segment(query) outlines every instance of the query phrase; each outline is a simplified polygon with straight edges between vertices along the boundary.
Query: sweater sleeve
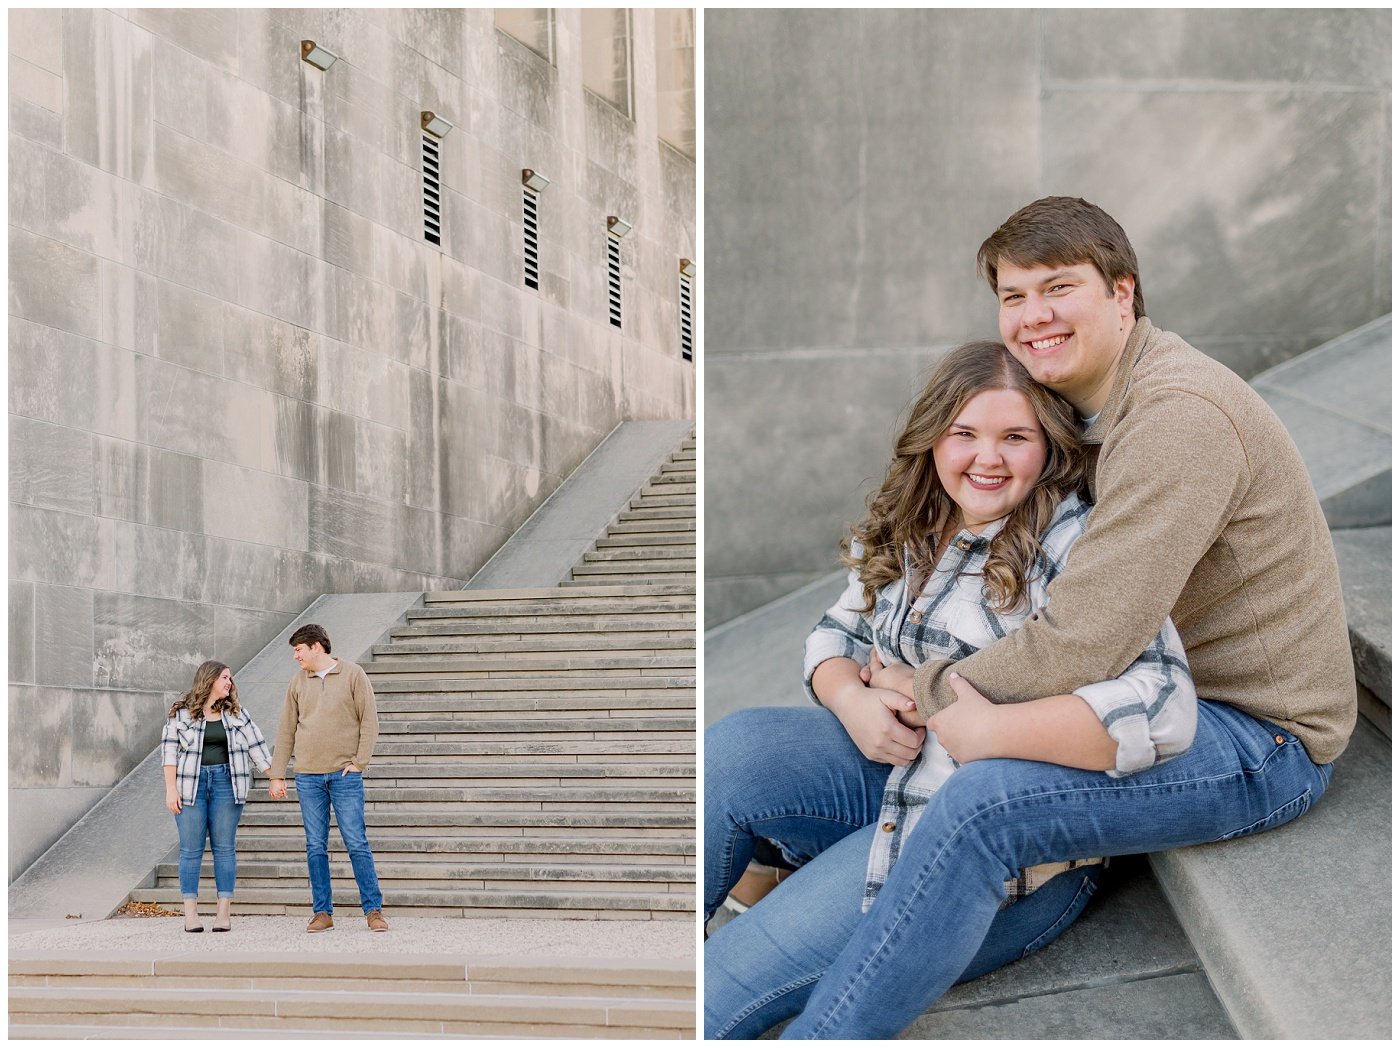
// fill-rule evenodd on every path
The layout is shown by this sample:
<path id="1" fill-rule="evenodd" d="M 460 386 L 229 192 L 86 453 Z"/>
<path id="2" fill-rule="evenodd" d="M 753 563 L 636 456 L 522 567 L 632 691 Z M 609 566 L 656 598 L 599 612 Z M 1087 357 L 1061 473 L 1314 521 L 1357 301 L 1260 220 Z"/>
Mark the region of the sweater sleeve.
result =
<path id="1" fill-rule="evenodd" d="M 1098 500 L 1084 534 L 1071 550 L 1064 572 L 1049 587 L 1049 602 L 1016 631 L 956 664 L 957 671 L 993 702 L 1015 702 L 1071 692 L 1089 683 L 1115 679 L 1147 649 L 1168 618 L 1193 570 L 1227 525 L 1249 484 L 1248 465 L 1236 430 L 1221 410 L 1201 397 L 1185 391 L 1172 391 L 1138 406 L 1109 435 L 1102 450 L 1097 478 Z M 950 660 L 936 660 L 915 670 L 915 697 L 922 715 L 931 716 L 955 700 L 946 675 L 955 664 Z"/>
<path id="2" fill-rule="evenodd" d="M 361 667 L 356 665 L 351 687 L 355 708 L 359 718 L 359 740 L 354 764 L 363 772 L 367 767 L 372 759 L 378 732 L 377 710 L 374 693 L 367 676 Z"/>
<path id="3" fill-rule="evenodd" d="M 807 637 L 804 647 L 804 688 L 809 701 L 821 705 L 812 687 L 812 678 L 818 666 L 823 662 L 833 658 L 849 658 L 863 665 L 868 662 L 873 640 L 869 616 L 858 610 L 864 602 L 863 588 L 856 570 L 852 569 L 849 574 L 846 588 L 835 604 L 829 609 Z"/>
<path id="4" fill-rule="evenodd" d="M 297 686 L 298 680 L 294 677 L 288 688 L 281 713 L 276 740 L 273 747 L 272 760 L 268 774 L 270 778 L 286 778 L 287 768 L 292 756 L 298 718 L 298 697 Z"/>

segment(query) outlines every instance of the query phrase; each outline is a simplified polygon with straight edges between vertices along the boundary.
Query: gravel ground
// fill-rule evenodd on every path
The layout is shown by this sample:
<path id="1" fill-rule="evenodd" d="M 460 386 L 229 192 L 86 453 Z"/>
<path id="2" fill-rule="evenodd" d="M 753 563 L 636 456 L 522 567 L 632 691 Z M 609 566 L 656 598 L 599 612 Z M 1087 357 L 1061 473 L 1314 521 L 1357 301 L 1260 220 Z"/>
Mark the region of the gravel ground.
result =
<path id="1" fill-rule="evenodd" d="M 392 929 L 388 934 L 371 934 L 359 912 L 338 913 L 333 931 L 309 935 L 304 929 L 308 918 L 279 916 L 234 917 L 230 933 L 185 934 L 181 918 L 129 918 L 34 928 L 47 922 L 9 922 L 10 950 L 82 950 L 111 951 L 166 949 L 176 952 L 336 952 L 414 954 L 460 954 L 475 958 L 532 956 L 558 958 L 659 959 L 694 960 L 696 949 L 696 924 L 686 921 L 603 921 L 400 917 L 386 910 Z M 213 917 L 204 915 L 206 929 Z"/>

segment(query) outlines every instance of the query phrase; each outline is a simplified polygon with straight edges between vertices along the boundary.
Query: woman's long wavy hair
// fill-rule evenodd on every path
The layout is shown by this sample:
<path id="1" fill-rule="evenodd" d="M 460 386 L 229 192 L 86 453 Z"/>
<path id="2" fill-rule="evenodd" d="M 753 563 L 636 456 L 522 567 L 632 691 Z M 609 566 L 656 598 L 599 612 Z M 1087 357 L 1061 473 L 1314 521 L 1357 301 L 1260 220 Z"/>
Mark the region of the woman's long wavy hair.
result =
<path id="1" fill-rule="evenodd" d="M 1018 391 L 1028 399 L 1045 435 L 1048 447 L 1047 461 L 1028 498 L 1010 513 L 1006 523 L 992 540 L 984 570 L 984 593 L 996 611 L 1016 609 L 1025 598 L 1028 583 L 1037 576 L 1037 563 L 1042 552 L 1039 540 L 1061 500 L 1081 486 L 1088 466 L 1073 408 L 1059 396 L 1039 385 L 1000 342 L 980 341 L 957 347 L 942 360 L 911 407 L 908 421 L 894 444 L 894 456 L 881 487 L 868 498 L 866 517 L 842 544 L 842 561 L 856 570 L 863 585 L 866 613 L 874 609 L 877 590 L 904 574 L 902 552 L 908 548 L 914 565 L 926 579 L 934 568 L 931 538 L 948 513 L 961 512 L 942 487 L 935 465 L 933 449 L 967 403 L 981 392 L 1004 390 Z M 852 556 L 852 540 L 860 544 L 861 555 Z"/>
<path id="2" fill-rule="evenodd" d="M 167 717 L 174 718 L 182 708 L 187 709 L 192 720 L 202 719 L 204 707 L 212 688 L 222 673 L 228 666 L 216 660 L 207 660 L 196 670 L 191 688 L 172 705 Z M 229 695 L 214 702 L 215 712 L 237 714 L 240 710 L 236 683 L 232 683 Z"/>

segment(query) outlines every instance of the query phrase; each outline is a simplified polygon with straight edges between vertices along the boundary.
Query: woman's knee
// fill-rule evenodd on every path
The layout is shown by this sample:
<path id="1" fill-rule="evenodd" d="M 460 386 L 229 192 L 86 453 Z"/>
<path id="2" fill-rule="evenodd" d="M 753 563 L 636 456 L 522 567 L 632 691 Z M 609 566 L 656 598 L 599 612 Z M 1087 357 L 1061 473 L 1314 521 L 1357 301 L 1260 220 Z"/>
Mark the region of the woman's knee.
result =
<path id="1" fill-rule="evenodd" d="M 744 795 L 753 786 L 771 780 L 774 762 L 783 747 L 782 737 L 789 733 L 784 723 L 793 719 L 788 715 L 807 711 L 753 707 L 739 710 L 725 716 L 705 730 L 706 804 L 724 807 L 724 798 Z"/>

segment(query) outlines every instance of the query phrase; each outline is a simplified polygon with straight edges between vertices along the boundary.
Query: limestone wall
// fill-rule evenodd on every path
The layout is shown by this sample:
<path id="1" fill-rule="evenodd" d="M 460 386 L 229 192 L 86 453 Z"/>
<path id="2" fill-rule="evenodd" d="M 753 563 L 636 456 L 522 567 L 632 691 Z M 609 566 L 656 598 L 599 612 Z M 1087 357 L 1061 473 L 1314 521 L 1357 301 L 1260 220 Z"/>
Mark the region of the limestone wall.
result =
<path id="1" fill-rule="evenodd" d="M 659 139 L 657 63 L 676 56 L 657 41 L 654 11 L 631 14 L 632 116 L 584 91 L 580 11 L 551 14 L 552 63 L 497 28 L 491 10 L 214 10 L 26 11 L 10 12 L 10 852 L 12 877 L 153 746 L 167 705 L 204 657 L 240 665 L 319 593 L 451 588 L 466 580 L 620 420 L 694 417 L 694 368 L 679 355 L 678 259 L 695 257 L 694 160 Z M 441 141 L 442 247 L 423 239 L 420 111 L 434 111 L 456 125 Z M 522 168 L 553 180 L 540 198 L 540 289 L 523 287 Z M 605 262 L 606 216 L 621 215 L 635 227 L 623 243 L 623 328 L 609 325 Z M 325 72 L 300 61 L 302 39 L 313 39 L 341 57 Z M 676 69 L 667 67 L 664 106 L 673 131 Z"/>
<path id="2" fill-rule="evenodd" d="M 895 418 L 939 350 L 973 337 L 995 336 L 995 299 L 973 271 L 977 246 L 1015 209 L 1044 194 L 1083 195 L 1120 220 L 1138 251 L 1149 316 L 1248 376 L 1390 311 L 1390 14 L 1388 10 L 707 11 L 705 21 L 706 364 L 705 369 L 706 622 L 711 627 L 834 568 L 840 526 L 860 514 L 866 483 L 884 471 Z"/>

